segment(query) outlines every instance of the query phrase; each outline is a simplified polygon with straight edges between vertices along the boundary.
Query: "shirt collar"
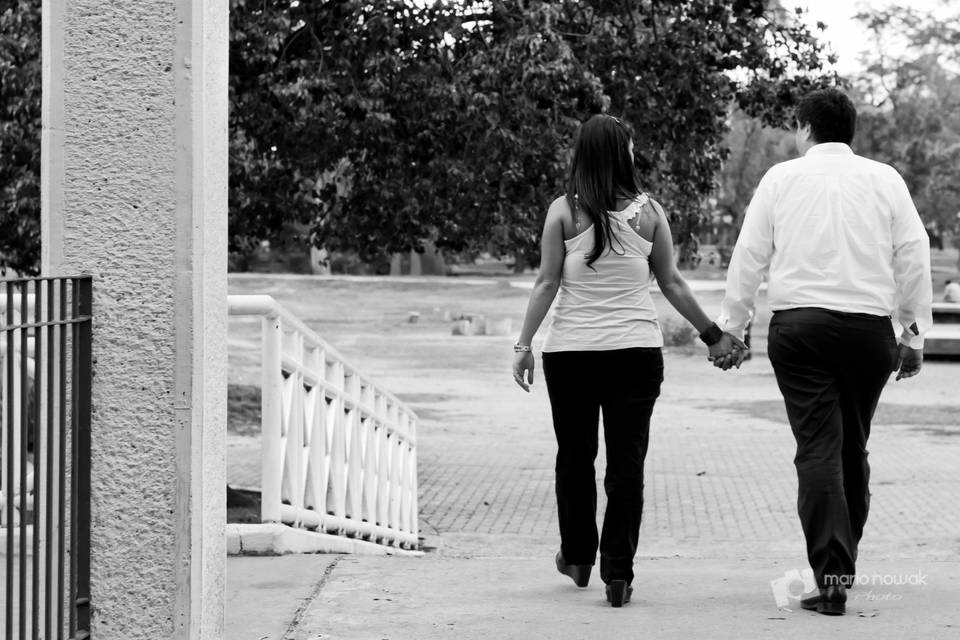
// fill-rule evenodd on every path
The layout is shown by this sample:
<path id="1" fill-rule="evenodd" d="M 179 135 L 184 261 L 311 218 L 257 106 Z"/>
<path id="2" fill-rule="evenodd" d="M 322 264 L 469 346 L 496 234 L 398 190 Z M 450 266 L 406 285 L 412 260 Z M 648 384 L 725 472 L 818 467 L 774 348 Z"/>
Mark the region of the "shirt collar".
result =
<path id="1" fill-rule="evenodd" d="M 835 154 L 852 155 L 853 152 L 850 146 L 844 143 L 832 142 L 817 144 L 809 148 L 805 155 L 828 154 Z"/>

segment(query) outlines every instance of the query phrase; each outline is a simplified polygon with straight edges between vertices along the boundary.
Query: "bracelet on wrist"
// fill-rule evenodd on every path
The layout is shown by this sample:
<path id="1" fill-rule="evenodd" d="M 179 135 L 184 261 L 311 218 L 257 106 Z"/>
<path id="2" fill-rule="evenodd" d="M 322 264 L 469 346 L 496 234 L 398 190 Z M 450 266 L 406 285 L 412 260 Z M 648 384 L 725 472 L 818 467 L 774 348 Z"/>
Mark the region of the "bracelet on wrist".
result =
<path id="1" fill-rule="evenodd" d="M 514 352 L 531 352 L 531 345 L 521 345 L 518 341 L 513 348 Z"/>
<path id="2" fill-rule="evenodd" d="M 711 323 L 711 325 L 705 330 L 699 334 L 700 340 L 709 347 L 720 341 L 723 336 L 723 332 L 716 323 Z"/>

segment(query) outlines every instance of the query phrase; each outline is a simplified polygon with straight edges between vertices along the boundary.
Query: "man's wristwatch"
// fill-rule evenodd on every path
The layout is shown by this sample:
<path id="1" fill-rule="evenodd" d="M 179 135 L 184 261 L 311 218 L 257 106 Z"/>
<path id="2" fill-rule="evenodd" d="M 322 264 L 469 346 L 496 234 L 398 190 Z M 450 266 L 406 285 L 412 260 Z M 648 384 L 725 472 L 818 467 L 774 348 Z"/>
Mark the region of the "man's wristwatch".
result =
<path id="1" fill-rule="evenodd" d="M 521 345 L 518 341 L 513 348 L 514 352 L 531 352 L 531 345 Z"/>
<path id="2" fill-rule="evenodd" d="M 723 332 L 716 323 L 712 323 L 706 330 L 699 334 L 700 340 L 704 342 L 707 346 L 711 346 L 720 341 L 723 336 Z"/>

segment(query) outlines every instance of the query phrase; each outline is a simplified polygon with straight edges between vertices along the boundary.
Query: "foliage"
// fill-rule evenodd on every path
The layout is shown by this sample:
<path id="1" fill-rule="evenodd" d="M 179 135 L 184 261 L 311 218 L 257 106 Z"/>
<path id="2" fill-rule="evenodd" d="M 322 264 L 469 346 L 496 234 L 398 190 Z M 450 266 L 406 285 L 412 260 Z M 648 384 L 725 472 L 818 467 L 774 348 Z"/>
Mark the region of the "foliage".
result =
<path id="1" fill-rule="evenodd" d="M 901 5 L 893 5 L 886 9 L 857 15 L 875 36 L 874 54 L 866 57 L 866 70 L 856 80 L 864 102 L 858 124 L 857 147 L 860 153 L 892 165 L 900 171 L 909 187 L 919 211 L 930 231 L 936 236 L 946 231 L 960 232 L 960 71 L 960 10 L 950 17 L 940 17 Z M 899 56 L 889 52 L 903 50 Z M 890 46 L 897 40 L 902 46 Z"/>
<path id="2" fill-rule="evenodd" d="M 716 197 L 716 212 L 729 218 L 729 230 L 738 230 L 757 185 L 765 172 L 773 165 L 793 157 L 796 151 L 793 135 L 783 129 L 764 126 L 760 119 L 748 116 L 741 110 L 737 109 L 731 114 L 729 131 L 723 143 L 730 150 L 719 174 L 719 186 Z M 735 238 L 725 238 L 731 244 Z"/>
<path id="3" fill-rule="evenodd" d="M 41 3 L 31 0 L 5 0 L 0 3 L 0 230 L 0 270 L 11 269 L 21 273 L 35 274 L 39 265 L 40 235 L 40 176 L 41 46 L 40 35 Z"/>
<path id="4" fill-rule="evenodd" d="M 428 239 L 444 250 L 488 250 L 505 253 L 518 249 L 533 261 L 547 203 L 563 191 L 566 152 L 578 123 L 592 113 L 607 110 L 635 126 L 639 168 L 648 186 L 671 210 L 680 240 L 689 239 L 701 222 L 701 201 L 712 189 L 725 152 L 722 146 L 731 101 L 772 125 L 782 124 L 797 93 L 834 79 L 820 75 L 822 51 L 812 34 L 792 15 L 763 0 L 659 2 L 557 1 L 522 0 L 414 5 L 398 0 L 292 3 L 233 0 L 231 61 L 232 145 L 231 231 L 234 248 L 269 234 L 279 219 L 313 223 L 313 241 L 335 250 L 354 249 L 366 258 L 420 247 Z"/>
<path id="5" fill-rule="evenodd" d="M 608 111 L 634 124 L 639 168 L 649 188 L 667 207 L 686 247 L 701 222 L 701 201 L 712 189 L 725 152 L 722 144 L 730 102 L 774 125 L 782 123 L 797 92 L 833 79 L 820 75 L 822 52 L 813 35 L 776 2 L 765 0 L 614 1 L 610 0 L 500 0 L 412 3 L 402 0 L 230 0 L 230 240 L 232 249 L 245 253 L 265 239 L 276 243 L 298 228 L 311 229 L 311 240 L 332 250 L 352 250 L 373 261 L 433 241 L 439 250 L 515 252 L 534 262 L 546 204 L 563 190 L 566 154 L 577 124 L 593 112 Z M 40 2 L 0 0 L 0 115 L 1 261 L 20 269 L 35 268 L 39 251 Z"/>

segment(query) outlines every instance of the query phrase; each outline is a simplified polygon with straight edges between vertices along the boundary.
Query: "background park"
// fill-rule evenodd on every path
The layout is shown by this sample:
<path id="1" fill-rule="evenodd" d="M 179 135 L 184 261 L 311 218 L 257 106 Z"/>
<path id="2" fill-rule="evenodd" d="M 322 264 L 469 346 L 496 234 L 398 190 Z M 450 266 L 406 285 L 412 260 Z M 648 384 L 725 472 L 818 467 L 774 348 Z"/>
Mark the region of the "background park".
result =
<path id="1" fill-rule="evenodd" d="M 825 3 L 795 10 L 792 1 L 597 2 L 464 2 L 230 0 L 229 80 L 229 292 L 269 295 L 363 372 L 417 413 L 419 557 L 326 554 L 276 557 L 232 556 L 228 564 L 226 638 L 608 637 L 629 628 L 666 637 L 802 637 L 841 630 L 854 637 L 952 637 L 960 623 L 954 604 L 960 581 L 960 518 L 951 503 L 958 487 L 957 363 L 935 359 L 913 380 L 889 385 L 878 412 L 871 451 L 874 508 L 861 552 L 864 572 L 885 575 L 929 574 L 926 586 L 884 586 L 855 593 L 846 620 L 823 619 L 778 609 L 769 583 L 803 564 L 803 542 L 795 512 L 794 446 L 764 348 L 768 312 L 762 299 L 748 363 L 731 375 L 713 371 L 689 327 L 657 296 L 668 344 L 664 391 L 654 415 L 635 603 L 612 618 L 599 590 L 578 594 L 551 571 L 557 539 L 552 479 L 554 445 L 542 377 L 529 397 L 516 388 L 508 371 L 514 342 L 538 261 L 538 239 L 547 204 L 563 190 L 568 149 L 578 123 L 599 110 L 624 118 L 634 129 L 638 172 L 671 217 L 680 264 L 709 314 L 719 310 L 724 268 L 754 187 L 767 168 L 794 155 L 791 109 L 798 96 L 818 86 L 842 86 L 859 105 L 855 152 L 891 164 L 904 176 L 931 237 L 935 296 L 960 272 L 960 10 L 944 1 L 901 5 L 839 3 L 857 46 L 837 41 L 838 26 L 824 23 Z M 0 265 L 7 275 L 40 271 L 40 2 L 12 0 L 0 4 Z M 260 321 L 237 317 L 230 319 L 227 458 L 231 524 L 259 521 L 262 404 Z"/>

